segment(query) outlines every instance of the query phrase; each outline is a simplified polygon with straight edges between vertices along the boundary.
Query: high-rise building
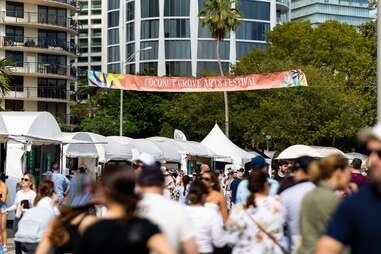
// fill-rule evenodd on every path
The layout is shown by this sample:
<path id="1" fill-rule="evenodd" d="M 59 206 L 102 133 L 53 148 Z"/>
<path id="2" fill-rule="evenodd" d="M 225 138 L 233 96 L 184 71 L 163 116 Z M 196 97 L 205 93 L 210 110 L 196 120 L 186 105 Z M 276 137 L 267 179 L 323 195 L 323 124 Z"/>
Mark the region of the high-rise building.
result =
<path id="1" fill-rule="evenodd" d="M 339 22 L 345 23 L 357 26 L 372 20 L 369 7 L 368 0 L 292 0 L 291 9 L 291 20 L 309 20 L 313 26 L 315 26 L 326 21 L 331 20 L 335 20 Z"/>
<path id="2" fill-rule="evenodd" d="M 216 43 L 207 28 L 201 26 L 201 19 L 198 14 L 203 7 L 203 0 L 128 0 L 124 1 L 116 0 L 109 0 L 102 3 L 103 9 L 108 11 L 103 13 L 104 26 L 108 29 L 102 30 L 103 36 L 102 47 L 104 55 L 102 66 L 103 71 L 118 73 L 136 73 L 151 69 L 159 75 L 200 75 L 212 72 L 218 72 L 218 65 L 216 61 Z M 234 63 L 253 48 L 264 48 L 266 44 L 266 33 L 279 22 L 286 22 L 289 17 L 289 5 L 288 0 L 240 0 L 236 7 L 240 11 L 242 18 L 241 23 L 237 30 L 226 34 L 226 39 L 221 43 L 220 54 L 224 71 L 228 71 L 229 65 Z"/>
<path id="3" fill-rule="evenodd" d="M 10 1 L 0 0 L 0 58 L 6 57 L 8 61 L 8 68 L 11 72 L 10 81 L 10 91 L 1 102 L 3 109 L 13 111 L 48 111 L 54 115 L 59 122 L 70 124 L 70 105 L 75 102 L 74 93 L 76 78 L 76 70 L 71 63 L 77 56 L 79 52 L 74 39 L 77 34 L 78 25 L 72 18 L 73 14 L 78 11 L 77 0 L 16 0 Z"/>
<path id="4" fill-rule="evenodd" d="M 86 74 L 87 70 L 92 70 L 101 71 L 102 54 L 101 50 L 102 42 L 102 7 L 101 0 L 79 0 L 80 10 L 77 15 L 76 18 L 80 26 L 78 38 L 78 42 L 80 50 L 80 55 L 77 60 L 76 65 L 78 68 L 79 78 L 84 78 Z"/>

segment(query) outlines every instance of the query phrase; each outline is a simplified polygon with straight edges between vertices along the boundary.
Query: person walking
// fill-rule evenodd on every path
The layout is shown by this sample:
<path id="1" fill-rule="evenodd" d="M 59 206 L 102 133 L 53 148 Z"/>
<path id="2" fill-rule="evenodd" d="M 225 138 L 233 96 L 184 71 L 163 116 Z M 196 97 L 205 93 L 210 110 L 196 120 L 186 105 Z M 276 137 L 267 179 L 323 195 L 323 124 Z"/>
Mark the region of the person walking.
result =
<path id="1" fill-rule="evenodd" d="M 320 240 L 317 247 L 317 254 L 339 254 L 346 246 L 350 247 L 352 254 L 377 254 L 381 253 L 381 220 L 379 219 L 381 212 L 381 124 L 377 124 L 373 129 L 366 129 L 360 134 L 362 141 L 366 142 L 366 146 L 369 154 L 369 161 L 370 183 L 361 188 L 358 192 L 351 195 L 342 202 L 331 218 L 324 236 Z"/>
<path id="2" fill-rule="evenodd" d="M 109 210 L 104 218 L 98 220 L 87 228 L 84 233 L 81 242 L 79 253 L 86 254 L 101 254 L 108 253 L 113 254 L 132 253 L 147 254 L 151 251 L 160 254 L 172 254 L 176 253 L 171 247 L 158 227 L 148 220 L 144 219 L 138 217 L 136 209 L 140 197 L 135 192 L 135 175 L 133 170 L 124 166 L 106 166 L 101 178 L 101 189 L 105 204 Z M 144 168 L 141 174 L 144 174 Z"/>
<path id="3" fill-rule="evenodd" d="M 53 251 L 55 254 L 74 253 L 78 253 L 79 251 L 82 235 L 86 228 L 96 220 L 96 210 L 94 202 L 95 188 L 95 181 L 93 177 L 85 175 L 77 174 L 76 182 L 70 190 L 72 192 L 61 206 L 60 215 L 50 223 L 43 238 L 38 246 L 36 253 L 39 254 L 49 254 Z"/>
<path id="4" fill-rule="evenodd" d="M 235 172 L 234 173 L 234 179 L 231 183 L 230 185 L 231 193 L 231 200 L 234 205 L 236 202 L 237 190 L 239 185 L 243 178 L 244 170 L 242 168 Z"/>
<path id="5" fill-rule="evenodd" d="M 351 183 L 357 184 L 356 185 L 357 189 L 361 188 L 367 184 L 368 182 L 368 181 L 367 177 L 362 174 L 361 169 L 362 164 L 362 160 L 358 158 L 354 158 L 352 161 L 351 165 L 352 167 L 351 179 Z"/>
<path id="6" fill-rule="evenodd" d="M 328 157 L 320 160 L 322 161 L 312 163 L 309 169 L 309 174 L 310 178 L 317 186 L 303 198 L 300 216 L 300 225 L 301 245 L 297 252 L 299 254 L 314 254 L 316 250 L 316 245 L 318 240 L 325 232 L 327 222 L 341 200 L 341 198 L 336 191 L 346 189 L 349 183 L 351 175 L 351 171 L 346 158 L 340 155 L 332 155 Z"/>
<path id="7" fill-rule="evenodd" d="M 196 236 L 196 242 L 198 246 L 198 252 L 201 254 L 209 254 L 213 253 L 213 246 L 219 247 L 223 247 L 225 245 L 224 238 L 224 234 L 222 216 L 213 209 L 204 206 L 206 199 L 208 195 L 208 189 L 205 184 L 199 181 L 196 181 L 191 184 L 189 189 L 188 200 L 189 206 L 187 207 L 187 211 L 192 223 L 195 228 Z"/>
<path id="8" fill-rule="evenodd" d="M 283 191 L 280 195 L 282 202 L 286 209 L 287 219 L 287 227 L 289 235 L 289 238 L 291 241 L 292 250 L 296 250 L 300 243 L 299 223 L 301 206 L 304 197 L 308 193 L 314 189 L 315 185 L 309 180 L 308 175 L 308 169 L 310 165 L 314 160 L 312 157 L 304 156 L 297 159 L 293 165 L 289 168 L 290 172 L 293 177 L 295 182 L 293 186 L 290 187 Z"/>
<path id="9" fill-rule="evenodd" d="M 158 225 L 168 240 L 171 246 L 177 253 L 192 254 L 197 254 L 197 246 L 194 240 L 195 238 L 195 234 L 189 217 L 188 217 L 184 206 L 163 196 L 165 185 L 165 177 L 158 162 L 151 164 L 145 164 L 137 180 L 138 186 L 143 198 L 139 201 L 138 208 L 138 215 L 149 220 Z"/>
<path id="10" fill-rule="evenodd" d="M 180 185 L 176 187 L 176 191 L 177 195 L 179 198 L 179 200 L 178 200 L 180 203 L 185 205 L 187 202 L 187 198 L 189 190 L 190 184 L 190 177 L 187 175 L 183 175 L 180 182 Z"/>
<path id="11" fill-rule="evenodd" d="M 58 164 L 54 164 L 52 168 L 52 172 L 50 176 L 52 181 L 54 182 L 54 186 L 58 199 L 58 203 L 60 204 L 62 203 L 64 198 L 68 191 L 69 190 L 70 182 L 67 177 L 59 172 L 59 166 Z"/>
<path id="12" fill-rule="evenodd" d="M 250 195 L 245 203 L 233 206 L 226 228 L 226 234 L 225 239 L 229 244 L 233 246 L 233 254 L 265 254 L 269 253 L 276 254 L 284 254 L 283 250 L 287 248 L 284 242 L 284 235 L 283 226 L 285 222 L 286 212 L 281 202 L 279 197 L 269 196 L 269 185 L 267 172 L 257 170 L 251 173 L 248 179 L 248 187 L 250 191 Z"/>
<path id="13" fill-rule="evenodd" d="M 208 188 L 209 193 L 207 197 L 205 205 L 217 210 L 216 211 L 222 216 L 222 218 L 225 224 L 228 218 L 228 212 L 225 199 L 223 194 L 221 192 L 220 183 L 218 177 L 215 172 L 211 171 L 202 174 L 202 181 Z"/>
<path id="14" fill-rule="evenodd" d="M 54 191 L 54 183 L 49 180 L 44 180 L 40 184 L 38 193 L 34 201 L 34 207 L 26 211 L 22 217 L 18 224 L 18 229 L 15 235 L 15 240 L 20 243 L 23 253 L 28 254 L 34 254 L 36 251 L 38 243 L 42 240 L 43 236 L 48 225 L 58 214 L 57 203 L 57 197 Z"/>
<path id="15" fill-rule="evenodd" d="M 7 207 L 6 203 L 8 195 L 8 189 L 4 181 L 0 180 L 0 213 L 1 233 L 1 239 L 4 253 L 5 252 L 6 252 L 8 248 L 7 245 L 7 216 L 8 218 L 6 211 L 5 211 Z"/>
<path id="16" fill-rule="evenodd" d="M 17 191 L 13 205 L 6 209 L 5 208 L 5 212 L 15 211 L 15 217 L 13 225 L 13 232 L 18 232 L 18 224 L 24 212 L 33 207 L 35 196 L 36 198 L 35 185 L 35 179 L 33 175 L 29 173 L 25 173 L 21 180 L 21 190 Z M 15 254 L 22 254 L 21 246 L 19 242 L 15 240 Z"/>

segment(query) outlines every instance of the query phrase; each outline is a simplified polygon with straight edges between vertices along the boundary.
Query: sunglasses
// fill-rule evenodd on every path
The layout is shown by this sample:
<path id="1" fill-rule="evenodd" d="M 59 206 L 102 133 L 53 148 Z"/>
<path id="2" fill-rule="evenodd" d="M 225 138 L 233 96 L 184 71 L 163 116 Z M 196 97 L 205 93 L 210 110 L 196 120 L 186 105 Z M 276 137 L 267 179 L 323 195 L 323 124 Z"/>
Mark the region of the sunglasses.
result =
<path id="1" fill-rule="evenodd" d="M 25 182 L 28 182 L 30 180 L 27 178 L 22 178 L 21 180 Z"/>
<path id="2" fill-rule="evenodd" d="M 367 154 L 366 154 L 369 158 L 370 155 L 374 153 L 377 154 L 378 157 L 381 158 L 381 150 L 367 150 Z"/>
<path id="3" fill-rule="evenodd" d="M 212 179 L 207 177 L 202 177 L 201 179 L 208 182 L 209 181 Z"/>

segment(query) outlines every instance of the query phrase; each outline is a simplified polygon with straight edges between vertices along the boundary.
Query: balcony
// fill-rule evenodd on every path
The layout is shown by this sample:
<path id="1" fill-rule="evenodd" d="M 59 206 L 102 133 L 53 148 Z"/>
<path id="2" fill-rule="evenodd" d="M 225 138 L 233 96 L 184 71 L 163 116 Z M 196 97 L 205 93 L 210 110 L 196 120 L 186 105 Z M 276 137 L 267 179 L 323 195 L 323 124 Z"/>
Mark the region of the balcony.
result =
<path id="1" fill-rule="evenodd" d="M 34 12 L 26 12 L 0 11 L 0 24 L 6 24 L 25 27 L 46 29 L 59 31 L 63 31 L 71 33 L 76 35 L 78 33 L 79 25 L 77 21 L 71 18 L 67 18 L 66 16 L 48 15 L 44 15 Z"/>
<path id="2" fill-rule="evenodd" d="M 18 74 L 16 75 L 36 77 L 55 78 L 71 80 L 75 80 L 77 75 L 77 71 L 75 67 L 65 65 L 61 65 L 52 63 L 30 62 L 15 62 L 6 68 L 11 72 Z"/>
<path id="3" fill-rule="evenodd" d="M 79 55 L 79 47 L 74 43 L 69 42 L 65 41 L 54 40 L 45 38 L 27 37 L 9 36 L 0 37 L 0 47 L 6 49 L 20 51 L 24 51 L 40 53 L 48 53 L 62 55 L 66 55 L 76 57 Z"/>
<path id="4" fill-rule="evenodd" d="M 277 9 L 281 10 L 282 11 L 289 11 L 290 5 L 290 1 L 288 0 L 276 0 L 277 5 Z"/>
<path id="5" fill-rule="evenodd" d="M 5 99 L 20 100 L 38 101 L 51 102 L 75 103 L 75 95 L 74 91 L 68 90 L 66 88 L 48 87 L 31 87 L 15 86 L 11 86 L 11 90 L 5 95 Z"/>
<path id="6" fill-rule="evenodd" d="M 79 5 L 77 0 L 13 0 L 11 1 L 18 2 L 33 4 L 36 4 L 46 6 L 62 8 L 66 8 L 71 10 L 74 11 L 78 11 L 79 9 Z"/>

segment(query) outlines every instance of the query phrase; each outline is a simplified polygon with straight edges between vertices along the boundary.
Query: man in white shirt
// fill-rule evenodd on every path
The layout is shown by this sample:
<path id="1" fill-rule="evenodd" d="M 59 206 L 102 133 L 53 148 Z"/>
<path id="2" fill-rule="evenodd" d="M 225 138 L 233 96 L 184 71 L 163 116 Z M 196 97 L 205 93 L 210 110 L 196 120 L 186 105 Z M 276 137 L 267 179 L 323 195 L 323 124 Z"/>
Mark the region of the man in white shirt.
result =
<path id="1" fill-rule="evenodd" d="M 295 181 L 295 184 L 281 192 L 280 197 L 281 195 L 283 205 L 286 207 L 287 213 L 287 220 L 289 232 L 291 237 L 293 249 L 294 248 L 298 247 L 300 239 L 299 226 L 299 220 L 301 204 L 304 197 L 310 191 L 315 188 L 315 185 L 311 182 L 308 179 L 307 171 L 309 166 L 314 159 L 308 156 L 304 156 L 297 159 L 295 163 L 290 169 Z"/>
<path id="2" fill-rule="evenodd" d="M 177 253 L 194 254 L 198 253 L 197 246 L 195 240 L 195 233 L 192 227 L 191 220 L 186 214 L 185 207 L 178 203 L 170 200 L 163 196 L 165 178 L 160 168 L 160 163 L 155 163 L 152 165 L 145 165 L 138 177 L 137 182 L 139 186 L 139 190 L 143 197 L 138 206 L 139 215 L 150 220 L 159 226 L 169 242 L 175 249 Z"/>

